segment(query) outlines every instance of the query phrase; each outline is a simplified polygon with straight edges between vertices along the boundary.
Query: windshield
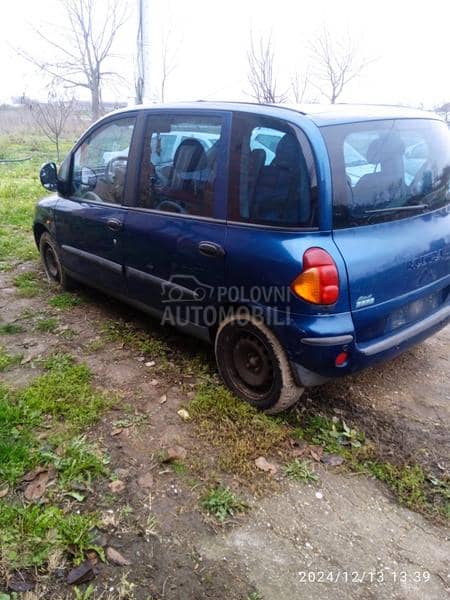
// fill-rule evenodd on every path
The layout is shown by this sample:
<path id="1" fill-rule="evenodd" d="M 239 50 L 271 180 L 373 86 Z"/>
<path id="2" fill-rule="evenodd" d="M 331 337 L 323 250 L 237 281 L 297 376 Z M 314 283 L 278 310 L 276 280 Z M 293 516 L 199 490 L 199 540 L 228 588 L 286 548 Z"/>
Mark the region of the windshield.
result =
<path id="1" fill-rule="evenodd" d="M 337 125 L 322 128 L 331 156 L 334 184 L 334 226 L 340 228 L 393 220 L 437 209 L 450 203 L 450 134 L 445 124 L 437 120 L 403 120 L 380 121 Z"/>

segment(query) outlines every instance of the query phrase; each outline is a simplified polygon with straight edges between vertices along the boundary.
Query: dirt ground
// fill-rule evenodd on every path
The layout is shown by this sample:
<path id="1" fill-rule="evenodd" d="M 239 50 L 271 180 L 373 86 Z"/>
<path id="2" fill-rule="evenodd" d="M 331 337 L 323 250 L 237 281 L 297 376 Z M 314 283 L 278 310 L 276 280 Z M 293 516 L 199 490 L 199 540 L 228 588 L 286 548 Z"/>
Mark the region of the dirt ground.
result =
<path id="1" fill-rule="evenodd" d="M 215 467 L 214 453 L 200 444 L 189 421 L 183 421 L 176 412 L 192 398 L 197 374 L 176 368 L 180 354 L 204 361 L 209 349 L 170 330 L 167 343 L 178 348 L 166 373 L 148 362 L 139 352 L 117 341 L 103 341 L 102 326 L 112 320 L 122 320 L 146 329 L 149 318 L 101 295 L 83 288 L 85 302 L 64 312 L 48 306 L 45 293 L 32 298 L 20 298 L 12 282 L 17 273 L 37 268 L 28 262 L 7 273 L 0 273 L 0 320 L 21 323 L 26 331 L 1 338 L 8 352 L 24 354 L 21 364 L 0 375 L 1 379 L 14 388 L 28 384 L 40 371 L 38 359 L 55 352 L 69 352 L 77 359 L 85 361 L 94 374 L 96 385 L 119 397 L 113 407 L 89 433 L 89 437 L 106 448 L 111 457 L 110 468 L 125 485 L 123 492 L 111 493 L 106 480 L 87 501 L 101 513 L 104 526 L 98 533 L 100 545 L 112 545 L 131 562 L 126 568 L 100 562 L 94 584 L 98 598 L 128 584 L 136 599 L 238 599 L 247 600 L 371 598 L 443 599 L 450 591 L 450 555 L 449 530 L 399 506 L 385 486 L 364 476 L 348 475 L 320 465 L 320 484 L 291 483 L 280 477 L 266 495 L 252 494 L 250 487 L 242 491 L 251 510 L 222 529 L 199 511 L 198 491 L 204 481 L 232 482 Z M 382 444 L 386 455 L 409 457 L 437 473 L 450 469 L 450 327 L 388 364 L 307 392 L 302 401 L 323 408 L 332 408 Z M 186 449 L 190 471 L 181 473 L 161 463 L 157 458 L 162 449 L 178 444 Z M 45 598 L 72 597 L 66 585 L 54 575 L 41 577 L 36 595 Z M 56 317 L 59 323 L 56 333 L 38 333 L 32 325 L 40 315 Z M 203 454 L 203 473 L 195 462 L 199 451 Z"/>

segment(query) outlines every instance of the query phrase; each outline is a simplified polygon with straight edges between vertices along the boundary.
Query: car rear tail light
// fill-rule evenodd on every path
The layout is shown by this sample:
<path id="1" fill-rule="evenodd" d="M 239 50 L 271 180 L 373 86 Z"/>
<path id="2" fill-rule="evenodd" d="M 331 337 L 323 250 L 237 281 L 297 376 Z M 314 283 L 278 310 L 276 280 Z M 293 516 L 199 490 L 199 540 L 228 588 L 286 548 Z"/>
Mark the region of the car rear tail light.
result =
<path id="1" fill-rule="evenodd" d="M 339 279 L 337 267 L 333 259 L 326 251 L 321 248 L 314 247 L 306 250 L 303 256 L 303 270 L 295 279 L 291 284 L 292 291 L 300 298 L 314 304 L 323 305 L 330 305 L 337 302 L 339 295 Z"/>

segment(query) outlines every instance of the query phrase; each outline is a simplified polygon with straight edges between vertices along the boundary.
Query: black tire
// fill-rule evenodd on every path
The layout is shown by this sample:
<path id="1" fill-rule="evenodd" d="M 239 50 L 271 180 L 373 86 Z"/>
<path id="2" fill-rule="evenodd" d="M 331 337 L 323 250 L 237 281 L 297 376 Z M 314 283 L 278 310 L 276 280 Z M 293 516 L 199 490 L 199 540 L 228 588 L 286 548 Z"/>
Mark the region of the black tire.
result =
<path id="1" fill-rule="evenodd" d="M 239 311 L 225 319 L 219 326 L 215 340 L 215 356 L 220 375 L 225 383 L 232 391 L 236 395 L 259 409 L 271 414 L 283 411 L 298 401 L 304 389 L 295 383 L 286 355 L 275 335 L 260 319 L 252 316 L 247 312 Z"/>
<path id="2" fill-rule="evenodd" d="M 39 247 L 41 259 L 47 278 L 51 282 L 58 284 L 62 289 L 67 290 L 73 289 L 74 283 L 73 279 L 66 273 L 61 260 L 61 255 L 59 247 L 57 243 L 48 232 L 44 232 L 41 236 L 39 242 Z"/>

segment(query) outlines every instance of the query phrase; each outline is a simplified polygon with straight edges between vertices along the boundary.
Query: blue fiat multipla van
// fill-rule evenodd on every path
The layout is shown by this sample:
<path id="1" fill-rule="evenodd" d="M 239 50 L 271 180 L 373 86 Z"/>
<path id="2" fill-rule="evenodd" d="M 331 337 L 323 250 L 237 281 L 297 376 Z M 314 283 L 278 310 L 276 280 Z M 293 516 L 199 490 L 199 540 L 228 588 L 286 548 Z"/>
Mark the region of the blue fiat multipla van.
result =
<path id="1" fill-rule="evenodd" d="M 401 108 L 345 105 L 297 107 L 200 102 L 185 104 L 130 108 L 110 114 L 87 129 L 57 171 L 54 162 L 43 166 L 40 179 L 46 189 L 57 193 L 38 202 L 33 230 L 48 278 L 66 287 L 74 280 L 94 286 L 213 343 L 220 376 L 236 395 L 272 414 L 296 402 L 303 389 L 395 356 L 444 327 L 450 320 L 450 132 L 436 115 Z"/>

